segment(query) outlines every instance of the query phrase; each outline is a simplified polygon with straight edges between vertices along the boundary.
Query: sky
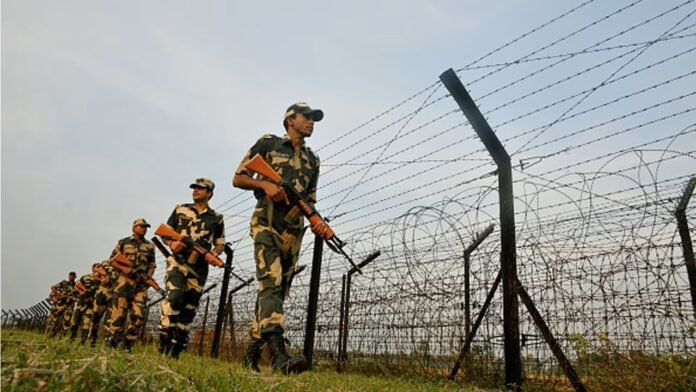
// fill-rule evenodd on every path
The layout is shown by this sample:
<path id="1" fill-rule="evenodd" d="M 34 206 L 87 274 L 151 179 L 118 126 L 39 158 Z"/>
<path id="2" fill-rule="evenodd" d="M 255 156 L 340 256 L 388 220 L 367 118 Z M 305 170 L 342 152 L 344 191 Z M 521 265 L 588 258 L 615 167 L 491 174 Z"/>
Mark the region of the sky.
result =
<path id="1" fill-rule="evenodd" d="M 143 216 L 154 226 L 166 220 L 175 204 L 191 201 L 188 185 L 197 177 L 209 177 L 218 185 L 210 205 L 214 207 L 238 194 L 230 185 L 234 170 L 249 147 L 264 133 L 282 134 L 282 116 L 288 105 L 303 100 L 323 110 L 326 118 L 318 125 L 308 145 L 321 146 L 433 83 L 444 70 L 465 64 L 573 6 L 570 2 L 543 0 L 402 2 L 398 1 L 248 2 L 234 1 L 97 1 L 3 0 L 2 5 L 2 90 L 1 297 L 2 309 L 32 306 L 47 296 L 51 285 L 61 280 L 72 270 L 84 275 L 92 263 L 107 258 L 117 240 L 130 234 L 132 220 Z M 600 5 L 588 12 L 600 14 L 608 7 Z"/>

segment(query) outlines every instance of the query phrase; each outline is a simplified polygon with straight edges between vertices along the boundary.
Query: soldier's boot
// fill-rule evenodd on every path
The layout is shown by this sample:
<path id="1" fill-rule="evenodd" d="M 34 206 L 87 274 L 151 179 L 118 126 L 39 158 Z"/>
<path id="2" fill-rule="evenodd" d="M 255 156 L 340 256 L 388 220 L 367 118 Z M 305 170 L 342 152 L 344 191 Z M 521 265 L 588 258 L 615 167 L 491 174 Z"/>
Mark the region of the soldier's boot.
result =
<path id="1" fill-rule="evenodd" d="M 132 347 L 133 341 L 129 339 L 124 339 L 122 344 L 123 350 L 129 353 L 132 353 Z"/>
<path id="2" fill-rule="evenodd" d="M 272 333 L 267 336 L 264 336 L 269 346 L 271 354 L 271 360 L 273 369 L 280 370 L 283 374 L 300 373 L 306 370 L 307 364 L 306 358 L 302 355 L 292 356 L 292 357 L 287 354 L 285 346 L 285 341 L 281 333 Z"/>
<path id="3" fill-rule="evenodd" d="M 169 330 L 171 346 L 169 353 L 170 358 L 178 359 L 181 352 L 185 351 L 187 347 L 187 333 L 179 328 L 171 327 Z"/>
<path id="4" fill-rule="evenodd" d="M 77 335 L 77 330 L 75 329 L 71 329 L 70 340 L 71 344 L 76 339 Z"/>
<path id="5" fill-rule="evenodd" d="M 168 330 L 161 330 L 159 336 L 159 345 L 158 350 L 159 354 L 164 355 L 168 355 L 171 347 Z"/>
<path id="6" fill-rule="evenodd" d="M 262 352 L 262 347 L 265 342 L 261 339 L 257 340 L 252 340 L 248 343 L 247 350 L 244 356 L 242 364 L 244 368 L 250 369 L 255 372 L 259 372 L 261 371 L 258 365 Z"/>
<path id="7" fill-rule="evenodd" d="M 115 349 L 118 348 L 119 342 L 117 338 L 116 340 L 116 337 L 112 335 L 112 336 L 107 337 L 106 342 L 107 347 Z"/>
<path id="8" fill-rule="evenodd" d="M 90 347 L 95 349 L 98 336 L 99 324 L 97 320 L 96 322 L 93 318 L 93 322 L 90 331 L 90 339 L 91 337 L 90 346 Z"/>
<path id="9" fill-rule="evenodd" d="M 81 345 L 84 345 L 87 339 L 89 334 L 89 330 L 85 329 L 84 329 L 81 331 L 80 342 Z"/>

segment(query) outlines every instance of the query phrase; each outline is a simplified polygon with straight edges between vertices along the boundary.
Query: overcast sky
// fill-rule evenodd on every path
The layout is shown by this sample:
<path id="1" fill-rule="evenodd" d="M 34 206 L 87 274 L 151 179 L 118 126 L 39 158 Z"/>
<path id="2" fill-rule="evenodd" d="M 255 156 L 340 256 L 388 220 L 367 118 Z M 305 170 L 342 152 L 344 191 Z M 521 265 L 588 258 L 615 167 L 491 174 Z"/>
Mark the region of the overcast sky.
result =
<path id="1" fill-rule="evenodd" d="M 3 0 L 2 5 L 2 308 L 29 307 L 47 296 L 50 285 L 64 279 L 70 269 L 84 275 L 92 262 L 106 259 L 117 240 L 130 234 L 132 219 L 143 216 L 154 225 L 166 220 L 175 204 L 190 201 L 189 183 L 198 176 L 210 177 L 217 185 L 212 207 L 236 195 L 231 185 L 232 174 L 247 149 L 264 133 L 282 134 L 282 112 L 293 102 L 306 101 L 326 113 L 308 144 L 320 146 L 436 81 L 442 70 L 464 65 L 577 3 L 546 0 L 468 1 L 295 1 L 291 2 L 239 1 L 147 1 Z M 600 15 L 608 8 L 598 4 L 591 12 Z"/>

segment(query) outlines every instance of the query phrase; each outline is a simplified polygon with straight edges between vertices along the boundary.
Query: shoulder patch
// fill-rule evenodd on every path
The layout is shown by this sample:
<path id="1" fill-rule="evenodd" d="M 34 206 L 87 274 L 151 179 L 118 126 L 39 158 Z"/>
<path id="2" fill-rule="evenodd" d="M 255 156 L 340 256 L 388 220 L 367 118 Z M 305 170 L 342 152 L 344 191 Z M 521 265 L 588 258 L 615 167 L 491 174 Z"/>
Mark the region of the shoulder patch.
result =
<path id="1" fill-rule="evenodd" d="M 278 136 L 271 134 L 265 134 L 260 137 L 263 139 L 274 139 L 279 138 Z"/>

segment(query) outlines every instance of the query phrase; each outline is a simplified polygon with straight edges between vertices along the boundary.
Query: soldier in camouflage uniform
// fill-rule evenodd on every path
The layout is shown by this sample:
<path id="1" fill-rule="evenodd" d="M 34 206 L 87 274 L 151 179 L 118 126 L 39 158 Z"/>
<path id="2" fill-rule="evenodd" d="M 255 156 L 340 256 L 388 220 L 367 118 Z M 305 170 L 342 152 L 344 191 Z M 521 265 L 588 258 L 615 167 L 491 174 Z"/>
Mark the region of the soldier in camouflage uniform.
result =
<path id="1" fill-rule="evenodd" d="M 111 316 L 109 320 L 107 340 L 109 346 L 116 348 L 120 342 L 125 350 L 130 351 L 144 323 L 144 312 L 146 304 L 148 287 L 145 282 L 138 274 L 146 273 L 150 277 L 156 268 L 154 245 L 144 237 L 150 225 L 144 218 L 138 218 L 133 222 L 132 229 L 133 235 L 119 240 L 111 254 L 111 259 L 118 253 L 123 254 L 130 262 L 130 267 L 134 270 L 130 276 L 118 271 L 112 299 Z"/>
<path id="2" fill-rule="evenodd" d="M 319 173 L 319 159 L 305 143 L 304 139 L 311 136 L 315 123 L 323 119 L 323 112 L 302 102 L 290 106 L 285 113 L 283 124 L 287 133 L 282 137 L 271 135 L 263 135 L 248 152 L 236 170 L 232 185 L 241 189 L 252 190 L 258 201 L 251 219 L 250 234 L 254 242 L 254 254 L 256 261 L 256 276 L 258 281 L 257 298 L 251 332 L 251 338 L 243 364 L 255 371 L 259 371 L 258 362 L 263 344 L 268 342 L 271 354 L 273 368 L 289 373 L 303 372 L 306 367 L 306 360 L 303 355 L 288 357 L 283 336 L 285 319 L 283 305 L 290 288 L 292 276 L 296 266 L 305 228 L 304 219 L 299 208 L 289 202 L 284 189 L 262 177 L 254 178 L 254 173 L 245 166 L 258 153 L 288 183 L 314 203 L 316 199 L 316 190 Z M 322 222 L 311 226 L 313 234 L 326 237 L 326 225 Z"/>
<path id="3" fill-rule="evenodd" d="M 92 265 L 92 273 L 84 275 L 80 278 L 75 286 L 77 290 L 78 299 L 72 319 L 71 324 L 71 331 L 70 340 L 74 341 L 77 336 L 79 330 L 81 331 L 80 336 L 80 343 L 84 344 L 88 336 L 91 324 L 93 309 L 93 301 L 98 282 L 95 278 L 97 274 L 96 268 L 99 266 L 99 262 Z"/>
<path id="4" fill-rule="evenodd" d="M 98 338 L 100 322 L 106 313 L 105 323 L 107 330 L 109 324 L 108 320 L 109 314 L 107 311 L 111 304 L 113 292 L 113 286 L 117 277 L 115 269 L 110 264 L 110 260 L 103 260 L 97 268 L 104 272 L 99 274 L 99 283 L 94 296 L 92 317 L 90 331 L 90 342 L 91 347 L 95 347 Z"/>
<path id="5" fill-rule="evenodd" d="M 199 178 L 191 184 L 193 203 L 177 205 L 166 223 L 180 234 L 188 236 L 209 252 L 202 255 L 187 247 L 184 243 L 168 238 L 162 239 L 172 250 L 174 257 L 167 260 L 167 270 L 165 276 L 166 296 L 161 305 L 160 332 L 160 352 L 175 358 L 187 347 L 188 335 L 199 304 L 203 288 L 207 279 L 209 266 L 207 260 L 220 254 L 224 248 L 225 241 L 223 216 L 209 207 L 208 202 L 213 195 L 215 184 L 207 178 Z"/>
<path id="6" fill-rule="evenodd" d="M 51 297 L 55 298 L 49 317 L 49 324 L 47 329 L 49 336 L 54 337 L 59 333 L 62 335 L 66 330 L 66 322 L 69 329 L 69 321 L 72 314 L 72 308 L 74 304 L 73 293 L 73 288 L 75 284 L 76 274 L 75 272 L 70 272 L 67 280 L 64 280 L 51 287 Z"/>

